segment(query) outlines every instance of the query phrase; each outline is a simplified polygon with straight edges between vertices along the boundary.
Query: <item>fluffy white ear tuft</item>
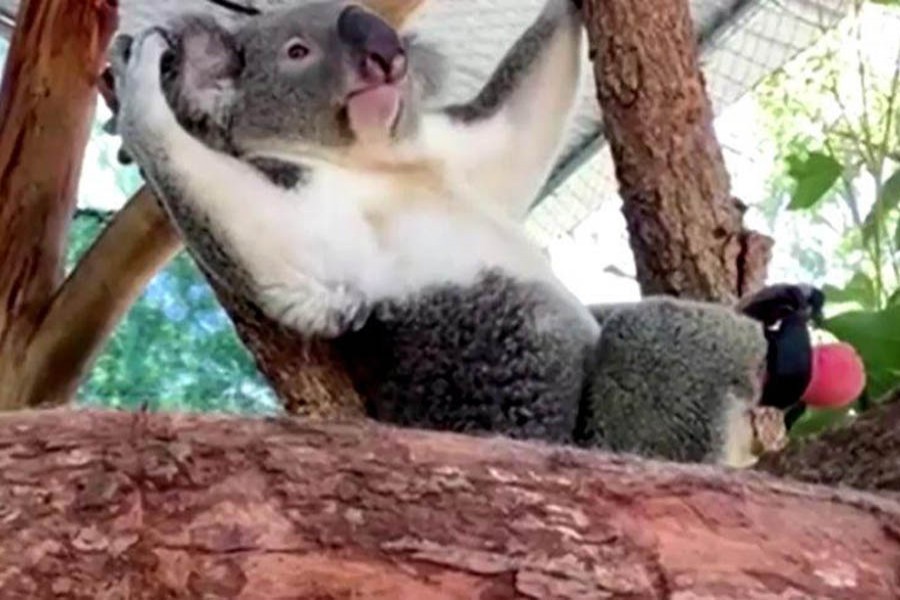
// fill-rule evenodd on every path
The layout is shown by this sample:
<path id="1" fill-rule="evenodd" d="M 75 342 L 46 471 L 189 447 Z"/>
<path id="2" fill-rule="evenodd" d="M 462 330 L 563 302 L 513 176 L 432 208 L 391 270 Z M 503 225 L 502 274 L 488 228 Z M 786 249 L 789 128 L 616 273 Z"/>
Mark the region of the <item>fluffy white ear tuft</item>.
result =
<path id="1" fill-rule="evenodd" d="M 397 30 L 402 29 L 410 20 L 425 4 L 427 0 L 361 0 L 361 4 L 377 14 L 381 17 Z"/>
<path id="2" fill-rule="evenodd" d="M 213 19 L 205 17 L 187 17 L 173 25 L 173 31 L 176 35 L 175 60 L 172 71 L 177 80 L 173 86 L 176 113 L 189 119 L 208 116 L 218 123 L 223 116 L 223 112 L 231 101 L 233 81 L 242 69 L 241 53 L 232 34 Z"/>

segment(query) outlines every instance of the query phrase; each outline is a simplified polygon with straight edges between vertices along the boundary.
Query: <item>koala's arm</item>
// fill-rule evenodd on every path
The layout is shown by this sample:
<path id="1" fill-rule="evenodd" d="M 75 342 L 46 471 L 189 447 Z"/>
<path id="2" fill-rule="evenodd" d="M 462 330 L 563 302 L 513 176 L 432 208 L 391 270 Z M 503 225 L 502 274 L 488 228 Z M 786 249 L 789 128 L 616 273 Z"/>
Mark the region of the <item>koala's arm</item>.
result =
<path id="1" fill-rule="evenodd" d="M 132 40 L 124 36 L 115 41 L 110 57 L 119 107 L 116 124 L 126 150 L 141 167 L 147 180 L 177 224 L 193 256 L 202 264 L 206 273 L 239 297 L 261 308 L 269 317 L 306 335 L 336 336 L 357 323 L 363 311 L 361 299 L 344 287 L 328 285 L 315 277 L 314 265 L 308 262 L 309 246 L 322 238 L 322 232 L 304 226 L 302 190 L 287 190 L 272 183 L 259 168 L 213 149 L 191 135 L 179 124 L 166 98 L 162 82 L 162 60 L 170 46 L 168 35 L 154 28 Z"/>
<path id="2" fill-rule="evenodd" d="M 532 204 L 557 160 L 576 100 L 580 79 L 584 31 L 581 11 L 573 0 L 548 0 L 538 18 L 507 53 L 486 85 L 477 96 L 466 104 L 449 107 L 425 117 L 423 131 L 425 143 L 456 175 L 484 198 L 496 203 L 498 209 L 516 218 L 523 217 Z"/>
<path id="3" fill-rule="evenodd" d="M 724 306 L 663 298 L 651 298 L 646 301 L 605 311 L 602 332 L 589 367 L 590 373 L 580 421 L 579 437 L 583 443 L 614 451 L 685 462 L 712 462 L 738 467 L 749 466 L 755 459 L 757 438 L 754 423 L 766 353 L 766 342 L 758 324 Z"/>

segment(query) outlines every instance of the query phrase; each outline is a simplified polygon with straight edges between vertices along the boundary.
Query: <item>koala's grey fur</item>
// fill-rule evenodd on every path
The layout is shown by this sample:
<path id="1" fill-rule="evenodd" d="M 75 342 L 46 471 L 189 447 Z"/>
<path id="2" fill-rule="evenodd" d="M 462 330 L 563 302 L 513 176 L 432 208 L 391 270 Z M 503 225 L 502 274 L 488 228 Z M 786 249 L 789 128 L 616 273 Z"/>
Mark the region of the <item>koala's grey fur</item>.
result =
<path id="1" fill-rule="evenodd" d="M 638 304 L 614 307 L 605 318 L 601 337 L 589 360 L 593 370 L 587 392 L 578 437 L 581 443 L 616 451 L 691 462 L 719 460 L 730 444 L 743 443 L 726 437 L 736 424 L 730 420 L 743 418 L 742 410 L 753 406 L 760 394 L 761 370 L 765 363 L 766 343 L 758 324 L 725 306 L 666 298 L 650 298 Z"/>
<path id="2" fill-rule="evenodd" d="M 558 300 L 552 292 L 538 285 L 528 285 L 497 273 L 488 273 L 472 287 L 449 286 L 425 291 L 411 300 L 378 304 L 364 330 L 341 341 L 352 364 L 369 365 L 369 372 L 355 374 L 368 401 L 372 418 L 401 425 L 464 432 L 492 432 L 520 438 L 531 438 L 559 442 L 572 441 L 585 375 L 585 361 L 595 337 Z"/>

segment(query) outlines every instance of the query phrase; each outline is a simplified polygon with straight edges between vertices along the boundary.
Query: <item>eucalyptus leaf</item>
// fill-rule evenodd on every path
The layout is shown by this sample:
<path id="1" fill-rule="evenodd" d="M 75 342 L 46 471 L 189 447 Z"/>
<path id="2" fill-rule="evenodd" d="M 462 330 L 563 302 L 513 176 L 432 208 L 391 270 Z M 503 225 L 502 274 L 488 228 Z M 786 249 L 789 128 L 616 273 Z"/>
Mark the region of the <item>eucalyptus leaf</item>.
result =
<path id="1" fill-rule="evenodd" d="M 801 210 L 811 208 L 821 201 L 839 179 L 843 171 L 843 165 L 831 156 L 820 152 L 812 152 L 804 157 L 795 154 L 788 157 L 788 174 L 795 184 L 791 202 L 788 207 L 789 210 Z"/>

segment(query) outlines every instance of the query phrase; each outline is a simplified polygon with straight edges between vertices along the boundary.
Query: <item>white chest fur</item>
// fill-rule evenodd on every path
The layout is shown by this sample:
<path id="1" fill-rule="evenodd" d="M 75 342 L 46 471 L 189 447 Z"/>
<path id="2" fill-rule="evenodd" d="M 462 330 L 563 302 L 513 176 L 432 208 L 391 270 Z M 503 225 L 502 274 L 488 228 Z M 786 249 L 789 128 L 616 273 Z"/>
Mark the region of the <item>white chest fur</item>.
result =
<path id="1" fill-rule="evenodd" d="M 324 305 L 345 307 L 361 300 L 369 305 L 384 300 L 401 300 L 421 294 L 425 288 L 445 285 L 470 286 L 487 270 L 498 270 L 515 279 L 546 284 L 557 292 L 561 300 L 591 318 L 577 300 L 556 278 L 541 251 L 528 240 L 520 224 L 470 193 L 471 186 L 454 183 L 445 169 L 420 162 L 408 165 L 346 164 L 305 159 L 302 163 L 311 171 L 307 181 L 291 190 L 271 189 L 258 204 L 251 197 L 231 206 L 242 214 L 226 221 L 235 224 L 220 233 L 232 238 L 232 247 L 242 248 L 242 259 L 262 291 L 263 301 L 277 317 L 303 324 L 316 321 L 307 316 Z M 219 196 L 235 197 L 234 189 Z"/>
<path id="2" fill-rule="evenodd" d="M 441 181 L 422 171 L 404 173 L 352 170 L 330 166 L 316 166 L 309 184 L 289 193 L 289 214 L 281 222 L 295 230 L 297 244 L 290 253 L 291 261 L 308 269 L 315 278 L 342 282 L 357 288 L 369 299 L 400 298 L 429 286 L 443 284 L 470 285 L 486 269 L 497 268 L 514 277 L 557 284 L 546 258 L 525 236 L 518 224 L 480 208 L 476 201 L 452 190 L 452 182 Z"/>

